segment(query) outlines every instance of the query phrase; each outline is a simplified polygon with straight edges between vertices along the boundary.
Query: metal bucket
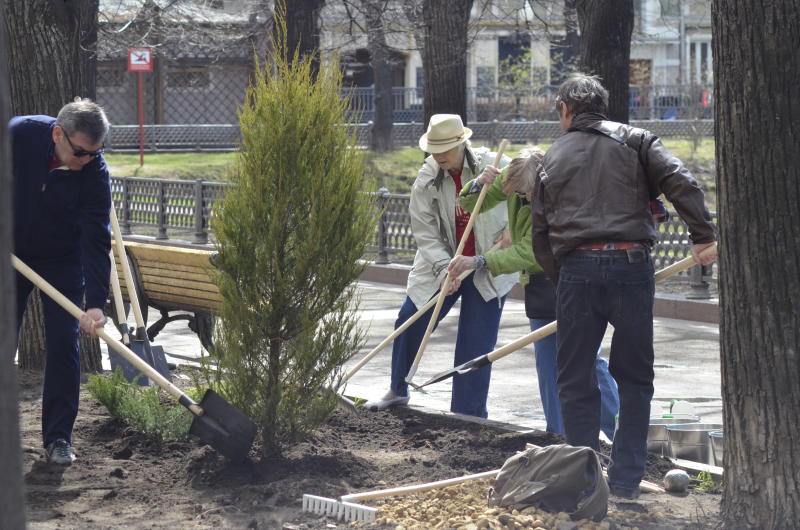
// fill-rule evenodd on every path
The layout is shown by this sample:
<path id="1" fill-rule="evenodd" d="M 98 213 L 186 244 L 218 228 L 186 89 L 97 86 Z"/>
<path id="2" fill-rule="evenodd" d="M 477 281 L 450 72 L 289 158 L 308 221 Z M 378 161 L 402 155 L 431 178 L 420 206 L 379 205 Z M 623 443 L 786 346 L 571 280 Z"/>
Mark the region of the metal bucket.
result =
<path id="1" fill-rule="evenodd" d="M 719 424 L 686 423 L 667 426 L 667 433 L 669 441 L 670 451 L 671 456 L 676 458 L 689 460 L 706 464 L 711 464 L 711 453 L 709 432 L 720 430 L 723 426 Z"/>
<path id="2" fill-rule="evenodd" d="M 723 465 L 723 430 L 718 430 L 709 432 L 712 457 L 712 463 L 717 466 L 722 467 Z"/>
<path id="3" fill-rule="evenodd" d="M 669 441 L 666 429 L 668 425 L 678 424 L 695 423 L 699 423 L 699 418 L 695 416 L 687 417 L 671 417 L 667 418 L 661 417 L 652 417 L 650 420 L 647 439 L 647 448 L 648 452 L 664 456 L 670 456 L 669 447 Z"/>

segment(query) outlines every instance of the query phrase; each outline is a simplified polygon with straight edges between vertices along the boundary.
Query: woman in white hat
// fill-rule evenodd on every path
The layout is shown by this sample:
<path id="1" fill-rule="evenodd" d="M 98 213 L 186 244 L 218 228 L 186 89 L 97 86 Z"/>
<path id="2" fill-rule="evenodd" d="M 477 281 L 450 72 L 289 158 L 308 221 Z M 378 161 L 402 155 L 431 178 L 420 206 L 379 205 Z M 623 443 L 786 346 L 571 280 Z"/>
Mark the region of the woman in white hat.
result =
<path id="1" fill-rule="evenodd" d="M 448 272 L 448 266 L 471 215 L 460 207 L 458 198 L 462 185 L 480 176 L 486 167 L 493 163 L 495 155 L 486 148 L 473 148 L 468 140 L 473 132 L 464 126 L 459 115 L 438 114 L 431 117 L 427 131 L 419 140 L 420 149 L 432 154 L 425 159 L 412 188 L 410 204 L 411 225 L 418 247 L 407 285 L 407 294 L 395 325 L 395 330 L 437 293 Z M 506 295 L 517 281 L 517 274 L 492 275 L 484 266 L 462 281 L 452 280 L 438 319 L 445 317 L 456 301 L 461 297 L 461 304 L 455 350 L 455 366 L 494 350 L 502 309 Z M 418 350 L 431 316 L 432 309 L 413 324 L 393 342 L 391 389 L 382 399 L 367 402 L 366 407 L 373 410 L 409 403 L 408 387 L 405 378 Z M 491 366 L 453 378 L 451 411 L 485 418 L 488 414 L 486 404 Z M 478 216 L 463 251 L 463 255 L 474 256 L 485 265 L 483 254 L 502 236 L 507 226 L 506 207 L 498 207 Z M 509 162 L 504 156 L 500 168 Z"/>

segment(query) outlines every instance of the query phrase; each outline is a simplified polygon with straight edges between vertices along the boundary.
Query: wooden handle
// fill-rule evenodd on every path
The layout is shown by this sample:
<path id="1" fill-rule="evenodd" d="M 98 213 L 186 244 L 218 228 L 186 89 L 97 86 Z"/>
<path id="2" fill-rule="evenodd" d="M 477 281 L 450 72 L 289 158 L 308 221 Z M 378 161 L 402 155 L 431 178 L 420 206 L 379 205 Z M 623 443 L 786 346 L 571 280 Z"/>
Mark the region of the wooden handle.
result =
<path id="1" fill-rule="evenodd" d="M 188 399 L 183 392 L 172 384 L 154 369 L 141 359 L 132 351 L 118 340 L 110 336 L 101 328 L 97 328 L 97 334 L 110 346 L 141 372 L 155 382 L 168 393 L 178 400 L 184 397 Z M 85 313 L 76 305 L 61 293 L 12 253 L 11 258 L 13 267 L 75 318 L 79 320 Z M 186 406 L 196 415 L 200 416 L 204 413 L 203 409 L 196 404 Z"/>
<path id="2" fill-rule="evenodd" d="M 127 288 L 128 294 L 135 320 L 137 329 L 144 328 L 144 322 L 133 277 L 127 257 L 126 250 L 122 239 L 120 227 L 115 209 L 112 204 L 110 212 L 110 217 L 114 239 L 117 249 L 117 253 L 122 267 L 123 273 Z M 146 336 L 141 338 L 147 340 Z"/>
<path id="3" fill-rule="evenodd" d="M 403 324 L 396 329 L 385 339 L 380 343 L 352 368 L 342 379 L 343 383 L 347 381 L 386 346 L 421 317 L 422 315 L 436 303 L 437 299 L 433 297 L 413 315 L 406 320 Z M 475 271 L 473 270 L 463 271 L 458 277 L 459 280 L 463 280 Z M 488 253 L 499 249 L 502 243 L 498 242 L 490 248 Z"/>
<path id="4" fill-rule="evenodd" d="M 110 275 L 113 298 L 117 316 L 117 320 L 122 330 L 121 329 L 124 344 L 129 345 L 130 342 L 127 325 L 127 320 L 125 316 L 121 291 L 118 274 L 113 249 L 110 252 Z"/>
<path id="5" fill-rule="evenodd" d="M 489 353 L 488 358 L 490 362 L 492 362 L 518 350 L 527 345 L 548 336 L 556 331 L 556 322 L 554 321 L 508 344 Z M 689 256 L 656 272 L 654 276 L 656 283 L 661 282 L 674 275 L 687 269 L 696 264 L 693 257 Z M 717 246 L 715 242 L 713 245 L 708 247 L 701 252 L 701 256 L 708 256 L 717 252 Z"/>
<path id="6" fill-rule="evenodd" d="M 422 492 L 425 491 L 447 487 L 465 482 L 487 478 L 494 478 L 500 472 L 500 468 L 490 471 L 449 479 L 428 483 L 359 493 L 342 496 L 340 499 L 343 502 L 349 502 L 390 497 Z"/>
<path id="7" fill-rule="evenodd" d="M 696 265 L 692 256 L 688 257 L 662 269 L 655 273 L 655 281 L 660 282 L 691 267 L 691 266 Z M 711 245 L 700 252 L 700 256 L 704 257 L 717 254 L 717 244 L 716 242 Z"/>
<path id="8" fill-rule="evenodd" d="M 450 284 L 451 277 L 448 273 L 440 289 L 439 296 L 417 353 L 405 381 L 410 383 L 415 374 L 431 335 L 432 331 L 435 326 Z M 467 225 L 462 236 L 456 251 L 454 257 L 461 255 L 480 211 L 489 186 L 483 185 Z M 500 143 L 493 165 L 497 167 L 502 159 L 503 153 L 508 143 L 507 139 L 503 139 Z"/>

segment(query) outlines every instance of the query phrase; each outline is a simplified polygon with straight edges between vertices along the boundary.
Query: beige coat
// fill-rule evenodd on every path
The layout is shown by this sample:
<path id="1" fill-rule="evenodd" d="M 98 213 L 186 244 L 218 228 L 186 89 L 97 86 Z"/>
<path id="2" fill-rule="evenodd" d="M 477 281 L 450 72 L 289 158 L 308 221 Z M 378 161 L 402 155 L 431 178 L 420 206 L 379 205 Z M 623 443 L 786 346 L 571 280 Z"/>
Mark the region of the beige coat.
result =
<path id="1" fill-rule="evenodd" d="M 429 156 L 423 164 L 412 188 L 409 208 L 413 233 L 418 247 L 407 285 L 407 294 L 418 308 L 434 296 L 447 273 L 447 267 L 458 246 L 455 224 L 456 194 L 455 184 L 447 173 L 436 185 L 440 169 L 433 157 Z M 476 217 L 473 229 L 477 254 L 484 254 L 489 250 L 508 223 L 506 205 L 501 205 Z M 505 296 L 517 281 L 517 274 L 504 274 L 493 277 L 487 268 L 474 273 L 475 286 L 485 301 Z M 467 147 L 473 157 L 475 172 L 470 168 L 466 156 L 460 181 L 465 184 L 480 175 L 485 166 L 493 163 L 495 155 L 486 148 Z M 504 156 L 499 168 L 505 167 L 510 160 Z"/>

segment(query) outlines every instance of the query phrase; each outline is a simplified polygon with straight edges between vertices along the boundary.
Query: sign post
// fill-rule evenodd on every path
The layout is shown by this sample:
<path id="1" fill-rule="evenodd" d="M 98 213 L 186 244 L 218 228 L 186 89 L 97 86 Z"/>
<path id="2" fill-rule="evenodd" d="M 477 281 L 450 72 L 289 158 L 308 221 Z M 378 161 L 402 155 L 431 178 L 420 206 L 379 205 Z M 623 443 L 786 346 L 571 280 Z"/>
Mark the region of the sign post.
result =
<path id="1" fill-rule="evenodd" d="M 137 72 L 137 101 L 139 132 L 139 143 L 140 167 L 144 165 L 144 126 L 143 89 L 142 72 L 151 72 L 153 67 L 151 50 L 147 48 L 128 48 L 128 71 Z"/>

